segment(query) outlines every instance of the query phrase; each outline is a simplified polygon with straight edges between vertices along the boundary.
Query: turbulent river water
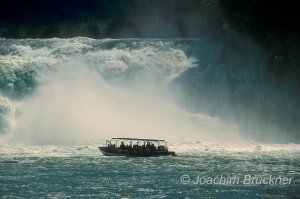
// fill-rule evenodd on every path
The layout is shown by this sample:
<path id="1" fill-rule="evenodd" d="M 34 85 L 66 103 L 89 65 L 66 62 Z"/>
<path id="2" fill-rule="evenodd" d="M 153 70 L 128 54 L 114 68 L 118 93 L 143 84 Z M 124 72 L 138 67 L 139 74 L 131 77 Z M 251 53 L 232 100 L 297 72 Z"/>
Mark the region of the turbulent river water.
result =
<path id="1" fill-rule="evenodd" d="M 169 148 L 176 151 L 178 156 L 172 157 L 135 158 L 121 157 L 107 157 L 100 154 L 96 147 L 104 143 L 61 146 L 47 145 L 17 145 L 7 144 L 1 145 L 0 171 L 1 193 L 2 198 L 258 198 L 300 198 L 299 183 L 300 149 L 299 145 L 266 145 L 231 143 L 221 143 L 178 140 L 171 143 Z"/>
<path id="2" fill-rule="evenodd" d="M 32 39 L 20 40 L 0 39 L 0 197 L 7 198 L 188 198 L 299 198 L 300 146 L 296 144 L 266 144 L 256 143 L 241 136 L 239 126 L 232 117 L 220 118 L 206 114 L 206 106 L 215 107 L 210 100 L 199 101 L 204 90 L 194 78 L 207 78 L 213 70 L 223 71 L 224 65 L 218 61 L 222 56 L 222 48 L 220 44 L 204 39 L 111 39 L 95 40 L 81 37 L 69 39 Z M 118 157 L 104 157 L 96 147 L 105 144 L 105 140 L 115 136 L 166 139 L 169 143 L 169 149 L 176 152 L 179 156 L 173 157 L 136 158 Z M 226 85 L 217 90 L 224 96 L 220 101 L 227 101 Z M 204 66 L 201 74 L 193 74 L 193 69 Z M 221 105 L 214 111 L 227 112 Z M 188 90 L 179 85 L 188 85 Z M 212 89 L 217 85 L 211 84 Z"/>

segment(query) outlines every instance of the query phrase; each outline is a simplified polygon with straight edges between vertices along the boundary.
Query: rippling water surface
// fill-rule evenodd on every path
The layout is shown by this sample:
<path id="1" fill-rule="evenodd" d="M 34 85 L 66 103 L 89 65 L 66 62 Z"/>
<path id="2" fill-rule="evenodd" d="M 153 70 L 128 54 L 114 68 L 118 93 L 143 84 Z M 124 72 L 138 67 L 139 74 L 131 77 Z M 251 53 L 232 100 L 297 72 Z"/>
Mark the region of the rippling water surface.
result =
<path id="1" fill-rule="evenodd" d="M 84 198 L 90 197 L 95 198 L 296 198 L 300 197 L 299 184 L 300 163 L 299 159 L 300 151 L 299 145 L 275 145 L 235 144 L 190 142 L 190 143 L 171 145 L 170 149 L 175 149 L 178 153 L 178 157 L 155 157 L 147 158 L 109 157 L 103 156 L 97 149 L 98 144 L 75 145 L 65 146 L 43 145 L 1 145 L 0 180 L 1 184 L 0 193 L 2 197 L 13 198 L 17 197 L 24 198 L 75 198 L 79 197 Z M 263 184 L 255 181 L 251 184 L 242 181 L 246 175 L 251 176 L 291 178 L 291 184 L 275 183 Z M 239 182 L 231 183 L 222 183 L 217 179 L 229 177 L 239 178 Z M 214 183 L 203 182 L 210 177 L 214 179 Z"/>

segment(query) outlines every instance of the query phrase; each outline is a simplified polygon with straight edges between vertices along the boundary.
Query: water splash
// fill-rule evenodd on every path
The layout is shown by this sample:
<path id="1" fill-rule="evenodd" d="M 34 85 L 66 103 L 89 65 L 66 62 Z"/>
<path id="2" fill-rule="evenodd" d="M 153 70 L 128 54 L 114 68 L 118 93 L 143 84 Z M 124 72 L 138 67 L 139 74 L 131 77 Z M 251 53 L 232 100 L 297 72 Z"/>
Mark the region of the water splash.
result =
<path id="1" fill-rule="evenodd" d="M 222 139 L 237 135 L 237 129 L 235 125 L 224 123 L 220 119 L 199 114 L 190 114 L 175 104 L 178 92 L 171 86 L 172 81 L 188 69 L 196 66 L 197 60 L 194 56 L 187 56 L 191 41 L 173 40 L 143 40 L 135 39 L 113 40 L 96 40 L 85 38 L 75 38 L 71 39 L 21 40 L 2 40 L 8 50 L 1 57 L 0 62 L 7 66 L 1 71 L 6 78 L 5 85 L 12 84 L 12 93 L 4 93 L 8 96 L 14 97 L 22 103 L 14 120 L 14 124 L 7 136 L 8 141 L 44 144 L 58 144 L 103 139 L 114 136 L 128 136 L 152 138 L 160 137 L 167 138 L 186 136 L 192 138 L 209 138 L 214 139 L 218 138 Z M 18 70 L 23 74 L 29 71 L 35 75 L 27 75 L 28 79 L 24 79 L 21 87 L 16 82 L 20 81 L 21 76 L 16 76 Z M 25 97 L 20 97 L 19 93 L 26 93 Z"/>

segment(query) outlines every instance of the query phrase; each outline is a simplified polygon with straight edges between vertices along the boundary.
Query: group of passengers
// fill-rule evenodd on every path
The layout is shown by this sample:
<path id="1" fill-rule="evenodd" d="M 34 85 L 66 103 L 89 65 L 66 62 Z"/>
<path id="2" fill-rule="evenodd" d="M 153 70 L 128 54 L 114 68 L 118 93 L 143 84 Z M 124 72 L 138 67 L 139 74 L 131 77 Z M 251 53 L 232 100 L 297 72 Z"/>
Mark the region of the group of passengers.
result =
<path id="1" fill-rule="evenodd" d="M 124 142 L 121 142 L 120 148 L 124 150 L 127 149 L 127 150 L 136 149 L 143 149 L 143 150 L 147 148 L 152 149 L 150 150 L 155 150 L 156 148 L 152 142 L 152 144 L 149 142 L 147 142 L 147 145 L 145 141 L 143 145 L 137 145 L 139 144 L 133 145 L 130 144 L 129 146 L 128 144 L 126 145 L 125 146 Z"/>

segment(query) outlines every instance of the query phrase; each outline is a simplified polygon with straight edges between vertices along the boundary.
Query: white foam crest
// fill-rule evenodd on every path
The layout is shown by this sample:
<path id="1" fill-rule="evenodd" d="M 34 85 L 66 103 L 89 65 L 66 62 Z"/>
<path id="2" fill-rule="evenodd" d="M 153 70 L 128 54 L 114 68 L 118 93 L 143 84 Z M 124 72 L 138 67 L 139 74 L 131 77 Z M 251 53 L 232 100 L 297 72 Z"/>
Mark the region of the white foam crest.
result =
<path id="1" fill-rule="evenodd" d="M 98 144 L 88 144 L 82 145 L 70 144 L 65 146 L 59 145 L 41 145 L 19 144 L 10 144 L 2 143 L 4 144 L 0 144 L 0 153 L 2 156 L 2 158 L 21 157 L 59 157 L 82 156 L 100 156 L 100 151 L 96 148 L 100 145 Z"/>
<path id="2" fill-rule="evenodd" d="M 92 47 L 88 44 L 83 42 L 89 41 L 82 38 L 82 40 L 72 39 L 67 39 L 59 40 L 51 44 L 51 49 L 49 49 L 49 52 L 53 55 L 54 55 L 58 58 L 65 56 L 74 56 L 81 55 L 84 51 L 85 50 L 89 49 Z"/>
<path id="3" fill-rule="evenodd" d="M 213 141 L 197 140 L 193 140 L 186 138 L 182 138 L 180 139 L 174 139 L 169 142 L 169 148 L 179 153 L 196 154 L 206 153 L 208 152 L 225 153 L 229 152 L 230 153 L 237 153 L 241 152 L 246 153 L 267 153 L 272 152 L 277 153 L 281 152 L 286 153 L 300 153 L 300 144 L 276 144 L 256 143 L 249 140 L 245 140 L 238 142 L 234 140 L 230 141 Z"/>
<path id="4" fill-rule="evenodd" d="M 194 58 L 188 58 L 182 50 L 173 48 L 165 49 L 158 48 L 151 46 L 145 46 L 147 47 L 134 49 L 126 48 L 118 49 L 120 48 L 114 48 L 110 50 L 100 50 L 86 53 L 85 57 L 89 63 L 94 63 L 98 70 L 104 74 L 107 72 L 117 75 L 133 70 L 128 73 L 134 73 L 135 76 L 140 77 L 139 82 L 146 78 L 146 75 L 164 80 L 177 77 L 180 73 L 193 66 Z"/>
<path id="5" fill-rule="evenodd" d="M 264 154 L 273 156 L 282 155 L 286 157 L 289 155 L 296 156 L 300 153 L 300 144 L 259 144 L 255 143 L 227 142 L 199 141 L 183 139 L 173 139 L 168 140 L 168 147 L 170 151 L 175 151 L 179 156 L 194 155 L 200 155 L 213 153 L 214 154 L 224 155 L 228 154 L 235 155 L 257 155 Z M 2 158 L 21 157 L 57 157 L 84 156 L 89 156 L 98 157 L 102 156 L 97 146 L 105 146 L 105 140 L 101 140 L 98 142 L 93 142 L 78 144 L 59 145 L 39 144 L 14 144 L 0 143 L 0 153 Z"/>
<path id="6" fill-rule="evenodd" d="M 57 64 L 58 60 L 53 56 L 51 56 L 49 49 L 45 48 L 33 49 L 29 46 L 24 46 L 18 45 L 14 47 L 16 48 L 18 52 L 17 54 L 19 55 L 11 54 L 13 55 L 0 56 L 0 61 L 1 65 L 5 65 L 7 67 L 2 70 L 7 70 L 7 71 L 16 69 L 17 68 L 28 67 L 26 68 L 38 71 L 40 67 L 49 66 Z"/>

